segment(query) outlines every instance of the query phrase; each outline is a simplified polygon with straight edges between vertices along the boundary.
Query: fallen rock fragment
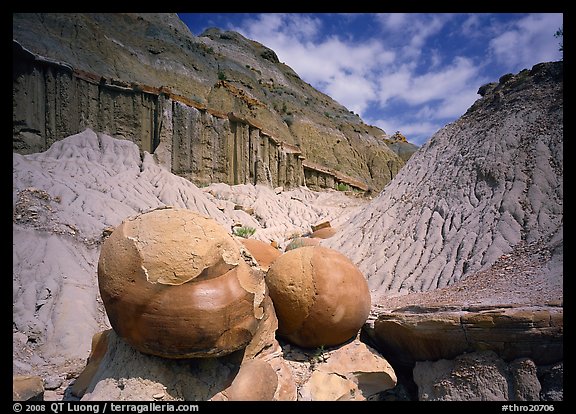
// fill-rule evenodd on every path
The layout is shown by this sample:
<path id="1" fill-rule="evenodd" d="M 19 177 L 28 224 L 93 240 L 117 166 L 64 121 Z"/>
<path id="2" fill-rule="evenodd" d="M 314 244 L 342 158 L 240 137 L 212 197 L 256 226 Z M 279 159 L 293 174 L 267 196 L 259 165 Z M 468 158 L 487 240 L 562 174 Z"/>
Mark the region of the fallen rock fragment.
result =
<path id="1" fill-rule="evenodd" d="M 394 388 L 397 382 L 396 374 L 386 359 L 375 350 L 357 339 L 327 353 L 326 362 L 317 364 L 312 375 L 299 391 L 299 399 L 317 401 L 321 400 L 340 401 L 355 400 L 359 401 L 364 400 L 381 392 Z"/>
<path id="2" fill-rule="evenodd" d="M 72 395 L 81 398 L 86 392 L 100 366 L 100 364 L 108 348 L 108 337 L 111 331 L 110 329 L 105 331 L 102 331 L 95 334 L 92 339 L 92 346 L 87 365 L 72 385 L 71 390 Z"/>
<path id="3" fill-rule="evenodd" d="M 311 226 L 312 232 L 325 228 L 330 228 L 331 226 L 331 225 L 330 221 L 324 221 L 316 225 L 313 225 Z"/>
<path id="4" fill-rule="evenodd" d="M 226 390 L 221 392 L 228 400 L 235 401 L 273 401 L 278 384 L 278 377 L 275 371 L 267 361 L 255 359 L 243 362 L 232 383 Z"/>
<path id="5" fill-rule="evenodd" d="M 311 234 L 312 239 L 313 238 L 322 239 L 326 239 L 330 238 L 336 234 L 338 230 L 332 227 L 325 227 L 327 228 L 322 228 L 315 231 Z"/>
<path id="6" fill-rule="evenodd" d="M 333 236 L 337 233 L 337 229 L 332 227 L 330 221 L 327 221 L 311 226 L 312 231 L 311 238 L 321 239 L 325 239 L 329 238 Z"/>
<path id="7" fill-rule="evenodd" d="M 42 377 L 26 375 L 27 376 L 13 376 L 13 401 L 44 401 L 44 389 Z"/>

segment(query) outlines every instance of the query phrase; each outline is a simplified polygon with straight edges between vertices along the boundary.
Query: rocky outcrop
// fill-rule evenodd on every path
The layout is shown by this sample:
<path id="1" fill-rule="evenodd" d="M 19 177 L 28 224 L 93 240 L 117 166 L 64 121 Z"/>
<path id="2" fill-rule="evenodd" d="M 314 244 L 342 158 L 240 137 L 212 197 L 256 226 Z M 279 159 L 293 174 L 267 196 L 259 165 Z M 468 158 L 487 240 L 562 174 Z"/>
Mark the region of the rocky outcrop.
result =
<path id="1" fill-rule="evenodd" d="M 434 362 L 418 362 L 414 369 L 414 379 L 418 386 L 419 401 L 540 401 L 541 384 L 538 379 L 536 366 L 532 360 L 526 358 L 514 360 L 508 364 L 491 351 L 481 351 L 462 355 L 450 361 L 445 359 Z"/>
<path id="2" fill-rule="evenodd" d="M 406 137 L 397 130 L 393 135 L 385 139 L 386 144 L 402 159 L 407 162 L 410 157 L 419 149 L 419 147 L 407 141 Z"/>
<path id="3" fill-rule="evenodd" d="M 292 69 L 275 59 L 273 51 L 236 33 L 211 29 L 196 38 L 174 14 L 13 14 L 13 148 L 22 154 L 46 150 L 55 141 L 88 128 L 133 141 L 144 151 L 152 152 L 176 173 L 184 176 L 199 184 L 214 182 L 263 184 L 292 187 L 304 184 L 303 158 L 321 169 L 307 168 L 316 185 L 332 188 L 341 181 L 361 190 L 368 188 L 380 190 L 405 163 L 386 144 L 384 131 L 363 123 L 359 117 L 302 81 Z"/>
<path id="4" fill-rule="evenodd" d="M 563 388 L 564 384 L 563 377 L 563 362 L 562 362 L 549 366 L 544 366 L 538 367 L 538 375 L 541 386 L 541 391 L 540 395 L 542 401 L 563 401 Z"/>
<path id="5" fill-rule="evenodd" d="M 563 215 L 563 62 L 536 64 L 532 69 L 502 79 L 481 97 L 461 118 L 438 131 L 409 161 L 380 195 L 341 226 L 339 233 L 322 244 L 346 253 L 366 276 L 372 292 L 380 295 L 426 291 L 447 286 L 480 270 L 487 269 L 522 241 L 530 243 L 545 238 L 554 244 L 552 266 L 543 270 L 546 278 L 562 278 L 562 247 Z"/>
<path id="6" fill-rule="evenodd" d="M 73 69 L 69 65 L 38 58 L 14 43 L 15 64 L 14 109 L 13 115 L 15 134 L 13 145 L 15 152 L 28 153 L 45 151 L 54 141 L 89 128 L 132 141 L 143 151 L 153 153 L 157 160 L 175 173 L 201 185 L 217 182 L 236 184 L 248 183 L 290 187 L 304 185 L 301 151 L 277 140 L 254 125 L 251 121 L 231 113 L 227 114 L 214 111 L 173 93 L 167 88 L 158 88 L 112 79 Z"/>
<path id="7" fill-rule="evenodd" d="M 486 307 L 478 309 L 416 307 L 412 309 L 398 309 L 392 312 L 382 312 L 364 329 L 374 341 L 375 346 L 391 361 L 398 366 L 411 367 L 418 361 L 435 361 L 441 359 L 452 359 L 461 354 L 476 351 L 491 350 L 506 361 L 527 357 L 539 365 L 556 363 L 563 359 L 563 309 L 555 307 L 512 307 L 508 308 Z"/>

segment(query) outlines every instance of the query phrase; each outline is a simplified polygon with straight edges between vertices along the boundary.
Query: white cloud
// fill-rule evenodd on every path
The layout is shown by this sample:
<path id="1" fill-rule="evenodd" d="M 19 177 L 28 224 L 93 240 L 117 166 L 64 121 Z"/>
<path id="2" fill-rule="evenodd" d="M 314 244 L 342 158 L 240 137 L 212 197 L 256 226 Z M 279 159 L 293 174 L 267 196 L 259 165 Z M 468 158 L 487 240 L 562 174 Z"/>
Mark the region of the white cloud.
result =
<path id="1" fill-rule="evenodd" d="M 381 26 L 386 35 L 387 39 L 391 39 L 397 46 L 403 59 L 417 59 L 423 52 L 423 47 L 430 37 L 438 33 L 451 18 L 451 14 L 408 13 L 407 13 L 393 13 L 389 14 L 379 14 L 375 15 L 375 19 Z"/>
<path id="2" fill-rule="evenodd" d="M 531 14 L 513 23 L 510 28 L 491 40 L 489 46 L 496 59 L 501 63 L 510 68 L 510 71 L 517 71 L 524 68 L 529 68 L 535 64 L 546 61 L 552 61 L 560 59 L 561 55 L 559 51 L 558 39 L 554 38 L 554 33 L 562 24 L 562 14 L 542 13 L 544 14 Z"/>
<path id="3" fill-rule="evenodd" d="M 456 119 L 465 113 L 468 108 L 480 97 L 477 93 L 478 88 L 476 87 L 467 89 L 463 89 L 453 94 L 448 98 L 444 99 L 435 112 L 434 118 L 439 119 Z"/>
<path id="4" fill-rule="evenodd" d="M 426 139 L 440 128 L 463 114 L 478 99 L 477 91 L 479 86 L 500 76 L 493 73 L 502 70 L 514 72 L 540 61 L 559 59 L 558 40 L 552 36 L 562 22 L 562 14 L 537 14 L 518 17 L 483 14 L 466 15 L 398 13 L 370 15 L 329 16 L 348 23 L 377 24 L 379 29 L 369 37 L 358 38 L 355 27 L 339 32 L 326 33 L 328 25 L 325 16 L 297 14 L 267 14 L 255 15 L 241 22 L 241 27 L 234 29 L 274 50 L 280 59 L 292 67 L 302 78 L 361 116 L 366 121 L 382 127 L 388 133 L 399 130 L 416 141 Z M 459 45 L 459 53 L 449 49 L 453 45 Z M 457 37 L 469 39 L 471 43 L 459 42 Z M 505 61 L 505 66 L 495 65 Z"/>
<path id="5" fill-rule="evenodd" d="M 411 105 L 418 105 L 437 100 L 444 102 L 469 91 L 471 84 L 475 83 L 478 76 L 477 67 L 470 59 L 459 57 L 450 65 L 419 75 L 407 65 L 402 66 L 397 72 L 382 75 L 380 82 L 379 99 L 382 106 L 386 105 L 390 99 L 395 98 Z"/>
<path id="6" fill-rule="evenodd" d="M 322 87 L 323 91 L 351 110 L 362 114 L 371 100 L 375 100 L 378 83 L 374 73 L 393 62 L 396 57 L 394 52 L 385 48 L 382 43 L 374 39 L 359 43 L 351 39 L 346 40 L 333 35 L 321 38 L 319 35 L 321 27 L 320 20 L 297 14 L 266 14 L 256 16 L 254 21 L 244 23 L 239 30 L 246 36 L 262 43 L 274 50 L 281 61 L 285 61 L 304 79 L 311 84 Z"/>
<path id="7" fill-rule="evenodd" d="M 379 14 L 375 15 L 376 20 L 387 30 L 392 31 L 396 31 L 405 30 L 408 25 L 410 14 L 404 13 L 387 13 L 385 14 Z"/>
<path id="8" fill-rule="evenodd" d="M 345 102 L 348 109 L 352 110 L 356 113 L 361 114 L 366 110 L 370 101 L 374 100 L 376 95 L 374 82 L 362 76 L 350 75 L 340 73 L 331 80 L 326 87 L 327 94 L 337 101 L 342 103 Z"/>
<path id="9" fill-rule="evenodd" d="M 483 24 L 479 14 L 469 14 L 466 19 L 461 25 L 460 29 L 461 29 L 463 35 L 474 38 L 483 35 Z"/>

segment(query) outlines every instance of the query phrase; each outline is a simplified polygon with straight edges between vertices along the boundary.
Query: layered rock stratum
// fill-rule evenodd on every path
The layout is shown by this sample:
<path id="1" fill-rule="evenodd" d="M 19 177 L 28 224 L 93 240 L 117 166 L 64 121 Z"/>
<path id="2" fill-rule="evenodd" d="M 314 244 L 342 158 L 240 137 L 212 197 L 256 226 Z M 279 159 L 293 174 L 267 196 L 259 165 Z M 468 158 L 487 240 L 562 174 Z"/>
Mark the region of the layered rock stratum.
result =
<path id="1" fill-rule="evenodd" d="M 317 186 L 319 172 L 328 171 L 332 182 L 318 184 L 329 187 L 340 172 L 352 183 L 378 191 L 394 176 L 405 163 L 406 155 L 415 151 L 408 143 L 397 144 L 401 158 L 387 144 L 389 136 L 379 128 L 365 124 L 359 116 L 305 82 L 270 49 L 235 32 L 210 29 L 195 37 L 176 14 L 26 14 L 13 14 L 14 64 L 14 149 L 21 153 L 44 151 L 55 141 L 88 128 L 134 141 L 144 150 L 154 153 L 176 173 L 198 183 L 223 182 L 233 184 L 270 182 L 274 185 L 299 186 L 307 172 L 310 183 Z M 305 168 L 300 174 L 289 169 L 303 169 L 296 157 L 285 173 L 294 177 L 274 178 L 275 170 L 288 168 L 268 159 L 267 149 L 260 154 L 248 142 L 249 129 L 258 130 L 257 145 L 284 147 L 277 156 L 296 154 L 305 159 Z M 235 144 L 226 140 L 228 135 L 251 147 L 233 156 L 228 152 Z M 239 138 L 238 123 L 245 137 Z"/>

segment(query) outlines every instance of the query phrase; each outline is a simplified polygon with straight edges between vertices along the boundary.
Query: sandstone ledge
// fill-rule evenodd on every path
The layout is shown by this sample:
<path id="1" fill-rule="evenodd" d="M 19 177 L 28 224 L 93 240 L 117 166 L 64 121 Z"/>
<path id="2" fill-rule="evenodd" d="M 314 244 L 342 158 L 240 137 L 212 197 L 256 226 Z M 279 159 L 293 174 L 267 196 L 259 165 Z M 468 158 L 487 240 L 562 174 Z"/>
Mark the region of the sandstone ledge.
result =
<path id="1" fill-rule="evenodd" d="M 507 361 L 523 357 L 531 358 L 536 364 L 550 364 L 563 360 L 563 308 L 551 306 L 523 306 L 513 307 L 485 306 L 474 308 L 437 307 L 408 307 L 386 312 L 382 311 L 364 326 L 364 330 L 375 343 L 376 347 L 393 363 L 407 367 L 413 367 L 416 361 L 452 359 L 461 354 L 476 351 L 492 350 Z"/>

